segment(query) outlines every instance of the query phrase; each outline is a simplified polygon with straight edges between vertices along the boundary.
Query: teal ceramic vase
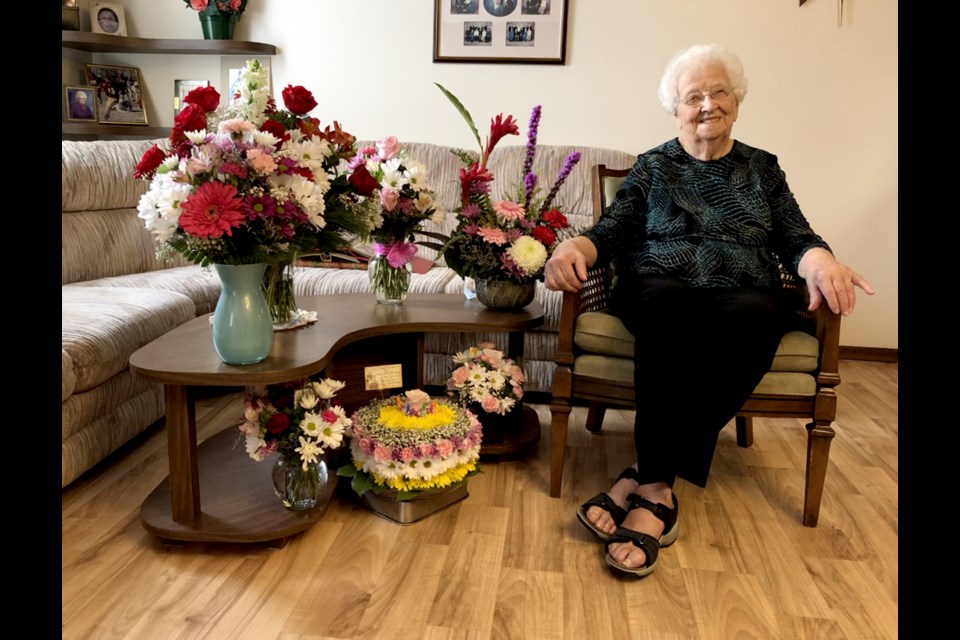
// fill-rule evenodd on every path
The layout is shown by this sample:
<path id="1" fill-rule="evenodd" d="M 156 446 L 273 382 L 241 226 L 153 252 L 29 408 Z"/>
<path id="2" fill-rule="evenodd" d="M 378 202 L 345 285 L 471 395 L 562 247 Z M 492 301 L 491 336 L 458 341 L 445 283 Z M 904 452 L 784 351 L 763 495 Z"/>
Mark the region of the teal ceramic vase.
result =
<path id="1" fill-rule="evenodd" d="M 234 29 L 237 19 L 237 14 L 229 13 L 220 13 L 208 14 L 202 12 L 198 14 L 204 39 L 209 40 L 233 40 Z"/>
<path id="2" fill-rule="evenodd" d="M 213 265 L 223 285 L 213 316 L 213 342 L 218 355 L 226 364 L 237 365 L 254 364 L 265 359 L 271 350 L 273 338 L 273 325 L 268 304 L 262 288 L 263 277 L 266 267 L 265 263 L 245 265 Z"/>

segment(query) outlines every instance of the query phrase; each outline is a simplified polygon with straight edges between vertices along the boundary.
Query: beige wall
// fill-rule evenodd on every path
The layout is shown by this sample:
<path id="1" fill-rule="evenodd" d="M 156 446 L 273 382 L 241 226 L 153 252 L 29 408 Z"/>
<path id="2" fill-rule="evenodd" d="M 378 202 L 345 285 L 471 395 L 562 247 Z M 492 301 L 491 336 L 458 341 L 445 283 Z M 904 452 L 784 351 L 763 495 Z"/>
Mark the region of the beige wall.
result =
<path id="1" fill-rule="evenodd" d="M 799 202 L 815 229 L 831 243 L 839 258 L 861 271 L 878 290 L 874 297 L 860 296 L 857 312 L 844 321 L 842 345 L 898 349 L 898 0 L 845 0 L 842 27 L 837 24 L 838 0 L 810 0 L 801 8 L 795 0 L 570 0 L 566 65 L 432 63 L 433 1 L 429 0 L 249 0 L 248 10 L 237 28 L 236 38 L 274 44 L 279 48 L 273 66 L 275 91 L 291 83 L 310 88 L 321 105 L 312 113 L 326 123 L 336 118 L 349 131 L 366 140 L 390 134 L 406 139 L 474 148 L 474 140 L 461 119 L 432 83 L 440 82 L 459 96 L 484 131 L 491 115 L 513 113 L 524 132 L 532 105 L 542 104 L 541 142 L 613 147 L 637 154 L 676 135 L 674 120 L 660 109 L 655 91 L 664 65 L 679 48 L 698 42 L 720 42 L 739 52 L 751 84 L 734 132 L 738 140 L 777 153 Z M 222 67 L 231 62 L 204 56 L 96 55 L 96 62 L 140 66 L 144 74 L 151 124 L 171 124 L 173 79 L 210 79 L 221 88 Z M 174 0 L 124 0 L 128 35 L 157 38 L 199 38 L 197 16 Z M 77 82 L 65 61 L 64 82 Z"/>

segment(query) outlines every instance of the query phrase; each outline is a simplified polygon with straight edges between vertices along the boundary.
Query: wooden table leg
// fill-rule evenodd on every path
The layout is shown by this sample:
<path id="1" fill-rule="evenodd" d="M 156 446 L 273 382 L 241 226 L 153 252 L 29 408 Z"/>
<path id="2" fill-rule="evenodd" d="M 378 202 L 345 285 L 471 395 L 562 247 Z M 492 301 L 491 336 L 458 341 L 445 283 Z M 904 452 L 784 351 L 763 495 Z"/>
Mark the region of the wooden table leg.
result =
<path id="1" fill-rule="evenodd" d="M 172 503 L 172 517 L 174 521 L 189 523 L 197 520 L 201 512 L 198 462 L 197 431 L 193 398 L 188 387 L 181 385 L 166 384 L 165 389 L 166 428 L 168 440 L 169 478 Z"/>

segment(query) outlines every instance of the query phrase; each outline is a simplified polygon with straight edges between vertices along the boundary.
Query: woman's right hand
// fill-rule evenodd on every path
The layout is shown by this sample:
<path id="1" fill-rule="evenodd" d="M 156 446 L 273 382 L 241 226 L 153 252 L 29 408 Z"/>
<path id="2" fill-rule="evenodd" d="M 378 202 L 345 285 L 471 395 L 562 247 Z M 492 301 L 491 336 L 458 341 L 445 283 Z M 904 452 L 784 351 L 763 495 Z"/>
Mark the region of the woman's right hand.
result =
<path id="1" fill-rule="evenodd" d="M 597 256 L 597 250 L 593 243 L 587 238 L 583 236 L 578 236 L 563 241 L 557 245 L 544 267 L 544 284 L 547 289 L 560 291 L 575 292 L 579 291 L 587 277 L 587 269 L 595 263 Z"/>

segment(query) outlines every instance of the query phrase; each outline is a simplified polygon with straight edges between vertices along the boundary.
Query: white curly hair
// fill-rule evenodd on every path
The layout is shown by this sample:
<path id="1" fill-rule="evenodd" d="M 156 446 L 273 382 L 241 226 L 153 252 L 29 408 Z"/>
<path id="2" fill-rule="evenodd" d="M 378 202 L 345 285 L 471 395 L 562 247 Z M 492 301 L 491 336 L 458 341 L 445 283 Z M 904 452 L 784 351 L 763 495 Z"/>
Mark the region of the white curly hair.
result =
<path id="1" fill-rule="evenodd" d="M 671 115 L 676 115 L 676 110 L 680 99 L 678 82 L 681 76 L 690 69 L 699 67 L 709 63 L 718 63 L 724 67 L 730 80 L 733 92 L 738 104 L 742 103 L 747 92 L 748 82 L 744 74 L 742 63 L 737 55 L 731 51 L 717 44 L 703 44 L 692 46 L 679 52 L 671 59 L 664 72 L 659 86 L 658 93 L 661 104 L 666 112 Z"/>

